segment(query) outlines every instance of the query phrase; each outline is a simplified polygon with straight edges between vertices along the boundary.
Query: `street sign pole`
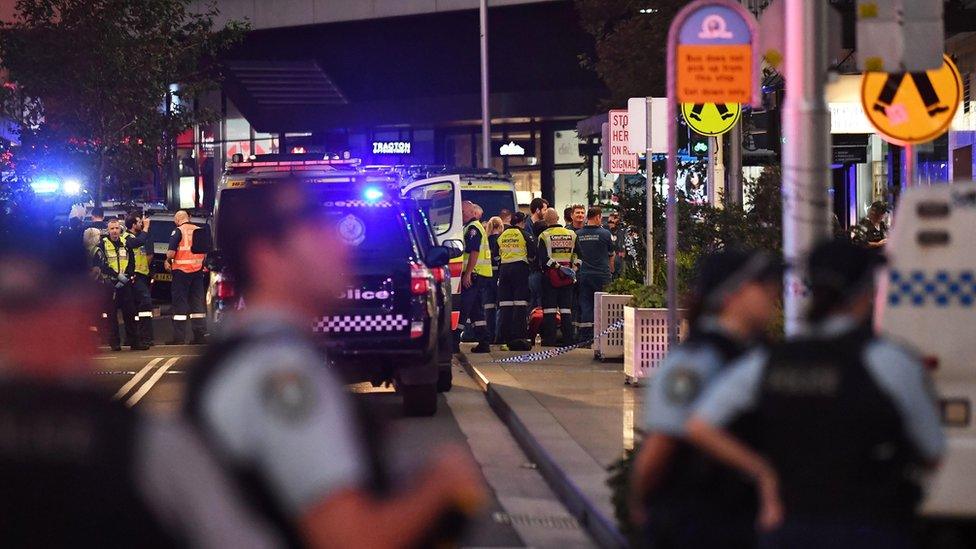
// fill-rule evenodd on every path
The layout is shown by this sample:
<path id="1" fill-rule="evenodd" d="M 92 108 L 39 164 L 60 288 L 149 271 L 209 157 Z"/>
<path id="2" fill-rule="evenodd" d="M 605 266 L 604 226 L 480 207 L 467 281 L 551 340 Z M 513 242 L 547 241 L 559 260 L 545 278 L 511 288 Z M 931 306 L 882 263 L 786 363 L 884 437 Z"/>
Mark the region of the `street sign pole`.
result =
<path id="1" fill-rule="evenodd" d="M 652 98 L 648 97 L 645 104 L 646 108 L 645 122 L 646 148 L 645 152 L 646 156 L 645 164 L 646 186 L 646 236 L 645 285 L 654 285 L 654 249 L 653 216 L 654 195 L 652 177 L 653 172 L 652 129 Z"/>
<path id="2" fill-rule="evenodd" d="M 482 164 L 484 168 L 492 168 L 491 143 L 491 124 L 489 100 L 488 39 L 488 0 L 481 0 L 480 4 L 479 19 L 480 30 L 481 88 L 482 130 Z"/>
<path id="3" fill-rule="evenodd" d="M 916 162 L 914 144 L 908 143 L 903 147 L 904 165 L 904 176 L 903 189 L 914 187 L 916 179 Z"/>
<path id="4" fill-rule="evenodd" d="M 731 131 L 729 135 L 729 167 L 727 171 L 727 177 L 728 183 L 725 190 L 725 203 L 729 205 L 743 205 L 742 162 L 742 128 L 741 124 L 736 124 Z"/>

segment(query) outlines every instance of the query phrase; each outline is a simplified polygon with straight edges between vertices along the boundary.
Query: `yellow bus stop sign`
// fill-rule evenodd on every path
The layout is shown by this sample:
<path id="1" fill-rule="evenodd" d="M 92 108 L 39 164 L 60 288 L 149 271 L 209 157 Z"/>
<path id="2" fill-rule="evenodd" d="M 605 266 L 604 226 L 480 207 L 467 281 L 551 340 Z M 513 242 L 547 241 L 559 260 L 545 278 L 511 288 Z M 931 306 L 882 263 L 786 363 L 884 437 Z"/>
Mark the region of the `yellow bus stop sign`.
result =
<path id="1" fill-rule="evenodd" d="M 948 56 L 944 56 L 944 62 L 940 68 L 922 72 L 902 73 L 866 72 L 862 78 L 861 98 L 864 111 L 871 123 L 886 140 L 897 145 L 919 144 L 933 140 L 946 132 L 956 112 L 962 96 L 962 82 L 958 69 Z"/>
<path id="2" fill-rule="evenodd" d="M 741 108 L 739 103 L 682 103 L 682 113 L 687 124 L 696 132 L 705 136 L 718 136 L 724 134 L 734 127 L 741 115 Z"/>

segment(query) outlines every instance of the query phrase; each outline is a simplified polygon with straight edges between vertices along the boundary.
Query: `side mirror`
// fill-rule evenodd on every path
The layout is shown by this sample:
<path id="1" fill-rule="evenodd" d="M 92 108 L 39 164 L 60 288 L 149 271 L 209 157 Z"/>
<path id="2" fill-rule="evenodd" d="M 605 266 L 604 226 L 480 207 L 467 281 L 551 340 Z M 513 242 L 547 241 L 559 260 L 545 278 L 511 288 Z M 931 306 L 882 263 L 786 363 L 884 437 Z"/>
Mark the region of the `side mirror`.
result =
<path id="1" fill-rule="evenodd" d="M 464 245 L 462 241 L 458 239 L 451 239 L 449 240 L 445 240 L 441 245 L 449 249 L 451 259 L 463 256 Z"/>
<path id="2" fill-rule="evenodd" d="M 425 262 L 428 267 L 435 268 L 446 266 L 450 262 L 451 256 L 451 248 L 444 246 L 433 246 L 428 251 Z"/>

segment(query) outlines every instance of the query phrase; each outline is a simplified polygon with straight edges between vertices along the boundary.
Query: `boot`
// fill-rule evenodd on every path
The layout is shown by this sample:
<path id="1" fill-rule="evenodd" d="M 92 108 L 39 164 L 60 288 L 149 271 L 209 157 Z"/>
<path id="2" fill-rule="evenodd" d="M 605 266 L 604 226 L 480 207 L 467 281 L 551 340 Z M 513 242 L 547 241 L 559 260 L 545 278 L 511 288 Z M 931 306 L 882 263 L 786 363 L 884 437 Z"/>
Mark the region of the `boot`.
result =
<path id="1" fill-rule="evenodd" d="M 490 345 L 486 342 L 481 342 L 472 349 L 471 353 L 490 353 Z"/>

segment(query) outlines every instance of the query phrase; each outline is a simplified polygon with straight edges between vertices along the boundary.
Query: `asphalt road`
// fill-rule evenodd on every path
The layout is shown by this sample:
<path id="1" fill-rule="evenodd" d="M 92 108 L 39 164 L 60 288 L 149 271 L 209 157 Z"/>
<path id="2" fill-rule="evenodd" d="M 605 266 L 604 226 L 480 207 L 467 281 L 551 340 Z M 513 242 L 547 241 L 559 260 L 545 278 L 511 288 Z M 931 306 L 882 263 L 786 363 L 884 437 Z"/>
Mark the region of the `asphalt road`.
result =
<path id="1" fill-rule="evenodd" d="M 381 421 L 386 439 L 388 459 L 395 482 L 410 484 L 410 471 L 416 470 L 437 446 L 444 444 L 462 445 L 470 450 L 491 489 L 490 507 L 467 532 L 463 543 L 464 547 L 593 547 L 592 543 L 578 523 L 568 513 L 492 411 L 474 381 L 455 363 L 455 388 L 450 392 L 440 396 L 437 416 L 426 418 L 402 418 L 400 411 L 400 399 L 392 390 L 372 389 L 367 384 L 349 387 L 355 398 L 362 399 Z M 186 372 L 204 349 L 199 346 L 157 346 L 145 351 L 103 352 L 95 361 L 93 376 L 108 398 L 114 398 L 151 413 L 164 415 L 176 413 L 181 405 Z"/>

